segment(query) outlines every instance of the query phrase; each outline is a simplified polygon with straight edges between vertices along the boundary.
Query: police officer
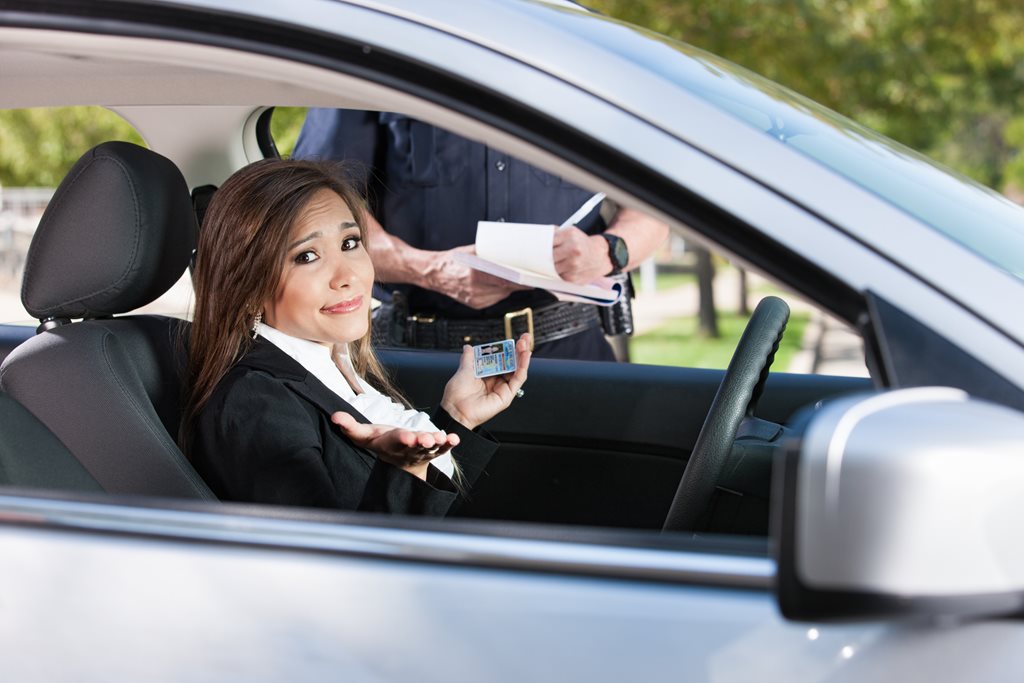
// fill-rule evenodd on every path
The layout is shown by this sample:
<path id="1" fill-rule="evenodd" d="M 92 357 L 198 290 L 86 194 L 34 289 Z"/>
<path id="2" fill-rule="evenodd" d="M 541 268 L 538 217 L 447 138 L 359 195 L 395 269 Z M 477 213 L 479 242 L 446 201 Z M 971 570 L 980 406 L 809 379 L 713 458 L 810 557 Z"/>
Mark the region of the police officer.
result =
<path id="1" fill-rule="evenodd" d="M 401 114 L 351 110 L 309 109 L 294 152 L 294 157 L 355 160 L 368 170 L 368 199 L 373 216 L 368 227 L 368 242 L 378 279 L 384 285 L 386 303 L 375 319 L 375 332 L 384 334 L 383 344 L 424 348 L 459 350 L 464 343 L 476 344 L 517 336 L 532 326 L 536 356 L 614 361 L 614 355 L 604 336 L 596 305 L 561 302 L 544 290 L 524 288 L 465 266 L 452 256 L 459 251 L 472 251 L 478 220 L 560 224 L 591 196 L 590 192 L 495 149 Z M 582 219 L 575 228 L 556 232 L 553 254 L 557 270 L 564 279 L 581 283 L 634 268 L 667 238 L 668 226 L 638 211 L 622 208 L 611 215 L 605 206 Z"/>

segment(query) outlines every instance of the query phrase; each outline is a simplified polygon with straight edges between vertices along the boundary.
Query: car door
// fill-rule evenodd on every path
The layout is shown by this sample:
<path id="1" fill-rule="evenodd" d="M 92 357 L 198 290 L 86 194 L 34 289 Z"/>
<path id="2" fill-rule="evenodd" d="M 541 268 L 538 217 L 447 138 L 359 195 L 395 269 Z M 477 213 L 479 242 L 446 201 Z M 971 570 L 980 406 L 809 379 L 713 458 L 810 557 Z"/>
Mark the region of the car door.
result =
<path id="1" fill-rule="evenodd" d="M 720 370 L 555 360 L 533 359 L 525 395 L 486 426 L 502 444 L 461 515 L 482 518 L 654 529 L 660 528 L 724 372 Z M 777 373 L 771 376 L 756 415 L 783 424 L 800 408 L 830 396 L 871 388 L 870 379 Z M 388 351 L 381 355 L 414 405 L 432 405 L 457 365 L 457 355 L 416 351 Z M 762 515 L 760 533 L 767 533 L 767 514 Z M 767 491 L 746 491 L 751 495 Z"/>
<path id="2" fill-rule="evenodd" d="M 370 681 L 531 680 L 744 680 L 767 672 L 784 676 L 799 671 L 821 676 L 843 670 L 847 663 L 836 655 L 843 646 L 868 644 L 886 629 L 873 625 L 835 630 L 810 643 L 805 626 L 784 624 L 768 591 L 772 569 L 764 544 L 601 533 L 582 536 L 557 527 L 443 523 L 295 510 L 286 513 L 252 507 L 182 503 L 152 507 L 140 501 L 57 500 L 0 495 L 0 543 L 4 548 L 0 653 L 10 680 L 85 681 L 118 680 Z"/>

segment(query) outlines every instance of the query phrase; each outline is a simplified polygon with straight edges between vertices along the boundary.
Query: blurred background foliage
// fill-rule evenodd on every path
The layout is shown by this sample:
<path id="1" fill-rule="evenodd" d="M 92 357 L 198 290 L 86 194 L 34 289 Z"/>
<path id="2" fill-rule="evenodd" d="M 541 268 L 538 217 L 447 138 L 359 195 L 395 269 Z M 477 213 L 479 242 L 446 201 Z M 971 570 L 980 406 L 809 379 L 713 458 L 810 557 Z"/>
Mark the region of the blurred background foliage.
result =
<path id="1" fill-rule="evenodd" d="M 587 5 L 606 14 L 703 48 L 778 82 L 974 178 L 1020 199 L 1024 194 L 1024 87 L 1024 2 L 1012 0 L 585 0 Z"/>
<path id="2" fill-rule="evenodd" d="M 1024 198 L 1024 63 L 1024 4 L 1018 0 L 582 0 L 587 5 L 610 16 L 676 38 L 722 56 L 808 96 L 1017 199 Z M 95 108 L 0 111 L 0 184 L 54 186 L 77 156 L 94 143 L 111 138 L 139 141 L 130 127 L 114 115 Z M 302 118 L 300 109 L 275 117 L 275 134 L 283 151 L 291 148 Z"/>
<path id="3" fill-rule="evenodd" d="M 0 185 L 56 187 L 69 169 L 86 150 L 103 141 L 120 140 L 144 144 L 133 127 L 112 111 L 96 106 L 75 107 L 0 110 Z"/>

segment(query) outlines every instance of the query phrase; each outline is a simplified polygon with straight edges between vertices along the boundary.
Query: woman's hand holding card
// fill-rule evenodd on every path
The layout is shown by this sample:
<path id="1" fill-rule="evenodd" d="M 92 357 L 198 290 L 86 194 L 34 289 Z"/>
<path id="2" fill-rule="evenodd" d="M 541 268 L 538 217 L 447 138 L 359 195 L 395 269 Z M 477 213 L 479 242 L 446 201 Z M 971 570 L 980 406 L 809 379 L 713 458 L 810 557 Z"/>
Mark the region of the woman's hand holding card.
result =
<path id="1" fill-rule="evenodd" d="M 515 372 L 480 377 L 477 368 L 477 360 L 474 355 L 474 347 L 464 346 L 458 370 L 446 386 L 441 405 L 453 418 L 471 430 L 495 416 L 509 406 L 521 389 L 526 380 L 531 355 L 529 334 L 522 334 L 515 346 Z"/>

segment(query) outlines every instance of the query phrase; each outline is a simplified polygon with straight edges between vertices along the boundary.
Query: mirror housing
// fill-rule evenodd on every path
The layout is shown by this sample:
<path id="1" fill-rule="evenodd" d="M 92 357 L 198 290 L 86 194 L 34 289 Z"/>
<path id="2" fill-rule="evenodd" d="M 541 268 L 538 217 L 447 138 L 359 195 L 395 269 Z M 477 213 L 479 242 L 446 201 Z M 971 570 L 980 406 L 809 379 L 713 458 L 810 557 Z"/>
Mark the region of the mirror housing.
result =
<path id="1" fill-rule="evenodd" d="M 804 413 L 793 423 L 793 433 L 778 451 L 773 469 L 772 532 L 778 568 L 776 594 L 785 617 L 800 620 L 847 620 L 904 614 L 939 616 L 1020 613 L 1024 601 L 1024 413 L 970 397 L 958 389 L 929 387 L 865 394 L 838 399 Z"/>

